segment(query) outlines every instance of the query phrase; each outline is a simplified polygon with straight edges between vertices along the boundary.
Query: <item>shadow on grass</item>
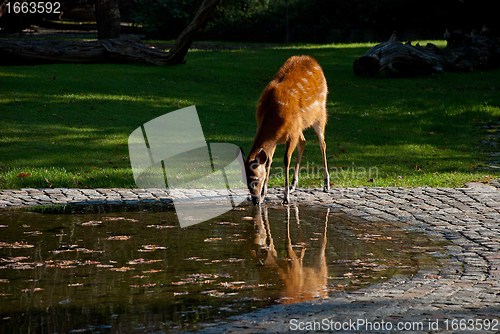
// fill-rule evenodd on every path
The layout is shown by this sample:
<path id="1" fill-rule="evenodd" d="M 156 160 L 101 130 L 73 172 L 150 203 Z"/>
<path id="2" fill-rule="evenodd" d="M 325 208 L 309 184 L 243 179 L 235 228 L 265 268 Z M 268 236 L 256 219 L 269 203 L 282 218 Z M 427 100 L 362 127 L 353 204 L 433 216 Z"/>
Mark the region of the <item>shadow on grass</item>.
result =
<path id="1" fill-rule="evenodd" d="M 408 79 L 368 79 L 355 77 L 352 73 L 352 60 L 365 52 L 366 47 L 345 47 L 326 46 L 271 49 L 243 49 L 195 52 L 189 53 L 187 65 L 172 67 L 160 67 L 133 65 L 79 65 L 75 64 L 1 67 L 0 72 L 0 85 L 4 87 L 0 99 L 0 188 L 34 186 L 131 186 L 133 181 L 128 158 L 127 140 L 129 133 L 145 122 L 166 113 L 192 104 L 196 104 L 207 141 L 232 143 L 248 149 L 255 133 L 255 105 L 261 91 L 286 58 L 294 54 L 311 54 L 321 63 L 329 84 L 329 122 L 327 126 L 327 141 L 330 166 L 339 168 L 348 166 L 377 167 L 384 181 L 378 185 L 386 185 L 401 175 L 415 179 L 415 185 L 426 185 L 428 176 L 419 180 L 419 174 L 448 172 L 463 173 L 462 178 L 450 184 L 437 178 L 435 184 L 458 185 L 464 177 L 477 179 L 474 168 L 485 159 L 479 143 L 483 135 L 480 126 L 500 117 L 500 96 L 497 83 L 500 72 L 449 74 Z M 321 163 L 321 157 L 315 135 L 308 130 L 305 161 Z M 374 184 L 346 178 L 341 185 Z M 275 167 L 281 164 L 283 147 L 276 152 Z M 21 172 L 40 176 L 36 178 L 17 178 Z M 313 186 L 317 182 L 311 179 L 301 186 Z M 270 184 L 281 185 L 281 180 L 276 178 Z"/>

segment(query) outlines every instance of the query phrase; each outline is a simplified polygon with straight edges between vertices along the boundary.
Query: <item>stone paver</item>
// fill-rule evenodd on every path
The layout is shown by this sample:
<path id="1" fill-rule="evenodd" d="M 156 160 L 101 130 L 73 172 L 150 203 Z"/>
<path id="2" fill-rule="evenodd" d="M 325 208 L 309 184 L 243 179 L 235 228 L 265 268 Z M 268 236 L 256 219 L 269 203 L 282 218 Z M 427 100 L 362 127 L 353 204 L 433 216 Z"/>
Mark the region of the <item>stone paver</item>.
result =
<path id="1" fill-rule="evenodd" d="M 421 230 L 452 242 L 447 248 L 448 258 L 442 258 L 440 268 L 423 268 L 412 278 L 397 278 L 351 293 L 338 293 L 327 300 L 286 306 L 278 305 L 249 314 L 231 318 L 229 323 L 217 325 L 203 329 L 205 333 L 228 332 L 249 333 L 285 332 L 302 328 L 313 333 L 316 329 L 350 333 L 367 332 L 373 333 L 402 332 L 440 332 L 449 333 L 466 332 L 485 333 L 484 326 L 489 321 L 500 322 L 500 189 L 490 186 L 475 185 L 471 188 L 449 189 L 419 188 L 415 189 L 379 188 L 339 189 L 326 194 L 319 191 L 308 191 L 295 193 L 295 201 L 321 202 L 338 211 L 368 220 L 379 219 L 403 221 L 409 228 Z M 500 323 L 490 332 L 500 332 Z"/>
<path id="2" fill-rule="evenodd" d="M 358 188 L 334 189 L 326 193 L 316 189 L 298 190 L 292 194 L 292 201 L 329 206 L 333 211 L 345 213 L 367 221 L 388 220 L 403 222 L 409 229 L 419 230 L 450 242 L 446 247 L 448 256 L 439 258 L 441 265 L 435 268 L 422 268 L 412 277 L 395 277 L 385 282 L 352 292 L 337 293 L 329 299 L 290 305 L 278 305 L 228 319 L 223 323 L 208 325 L 201 331 L 207 333 L 272 333 L 303 329 L 310 332 L 321 330 L 352 333 L 367 332 L 373 333 L 402 332 L 408 333 L 435 332 L 453 333 L 464 332 L 484 333 L 487 325 L 496 327 L 491 332 L 500 332 L 500 188 L 475 184 L 468 188 L 453 189 L 437 188 Z M 0 209 L 54 204 L 77 203 L 171 203 L 172 197 L 168 190 L 152 189 L 24 189 L 20 190 L 0 190 Z M 269 201 L 280 201 L 281 190 L 270 190 Z M 201 198 L 217 196 L 217 192 L 198 191 L 193 194 Z"/>

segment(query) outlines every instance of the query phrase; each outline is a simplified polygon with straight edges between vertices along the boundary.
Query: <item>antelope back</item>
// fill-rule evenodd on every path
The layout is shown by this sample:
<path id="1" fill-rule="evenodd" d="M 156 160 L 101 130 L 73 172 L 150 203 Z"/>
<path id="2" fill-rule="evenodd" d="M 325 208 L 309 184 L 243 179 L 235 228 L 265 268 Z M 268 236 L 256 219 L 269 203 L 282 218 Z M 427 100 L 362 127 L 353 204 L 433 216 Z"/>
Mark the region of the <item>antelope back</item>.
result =
<path id="1" fill-rule="evenodd" d="M 323 72 L 317 61 L 311 57 L 307 56 L 293 56 L 286 61 L 276 74 L 273 79 L 265 88 L 260 97 L 257 109 L 257 118 L 258 126 L 264 127 L 268 132 L 279 131 L 300 131 L 312 125 L 317 122 L 326 122 L 326 113 L 327 83 Z M 285 125 L 285 129 L 280 129 L 278 125 Z M 265 118 L 269 118 L 266 123 L 262 123 Z M 271 119 L 279 122 L 270 122 Z M 271 129 L 275 123 L 275 129 Z"/>

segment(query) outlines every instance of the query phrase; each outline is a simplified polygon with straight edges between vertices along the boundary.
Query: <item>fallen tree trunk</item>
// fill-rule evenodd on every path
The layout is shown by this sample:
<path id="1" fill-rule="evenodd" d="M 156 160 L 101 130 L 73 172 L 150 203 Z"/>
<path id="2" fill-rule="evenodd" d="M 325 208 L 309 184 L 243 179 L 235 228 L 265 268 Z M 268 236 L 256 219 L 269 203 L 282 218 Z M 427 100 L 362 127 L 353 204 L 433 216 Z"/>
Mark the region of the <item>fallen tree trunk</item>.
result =
<path id="1" fill-rule="evenodd" d="M 394 32 L 390 39 L 369 49 L 364 55 L 355 59 L 353 65 L 353 70 L 356 75 L 363 76 L 373 76 L 382 75 L 395 77 L 400 76 L 410 76 L 437 73 L 448 71 L 470 71 L 495 67 L 500 65 L 500 38 L 490 36 L 485 30 L 478 34 L 465 35 L 459 32 L 446 33 L 447 46 L 441 49 L 429 42 L 424 48 L 418 44 L 414 46 L 409 42 L 404 44 L 397 40 L 397 36 Z"/>
<path id="2" fill-rule="evenodd" d="M 168 64 L 168 54 L 160 50 L 150 47 L 138 42 L 129 40 L 114 39 L 91 41 L 84 42 L 78 41 L 52 40 L 48 41 L 44 40 L 30 40 L 0 39 L 0 64 L 4 65 L 17 64 L 65 63 L 139 63 L 159 65 L 164 65 Z"/>
<path id="3" fill-rule="evenodd" d="M 40 40 L 0 39 L 0 65 L 22 64 L 61 63 L 140 63 L 158 65 L 171 65 L 182 64 L 196 33 L 204 26 L 221 0 L 204 0 L 192 21 L 178 37 L 174 46 L 169 52 L 164 52 L 155 48 L 147 46 L 137 41 L 120 39 L 107 39 L 92 41 Z"/>

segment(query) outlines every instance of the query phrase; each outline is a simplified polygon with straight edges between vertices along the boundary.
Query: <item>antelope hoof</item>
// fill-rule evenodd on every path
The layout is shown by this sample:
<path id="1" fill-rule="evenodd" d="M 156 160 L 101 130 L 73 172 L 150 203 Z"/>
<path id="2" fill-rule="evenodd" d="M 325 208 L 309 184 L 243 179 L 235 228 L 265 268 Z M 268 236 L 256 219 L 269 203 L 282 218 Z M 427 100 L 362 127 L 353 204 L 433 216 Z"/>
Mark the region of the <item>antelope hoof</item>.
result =
<path id="1" fill-rule="evenodd" d="M 251 198 L 253 205 L 257 205 L 259 206 L 263 203 L 264 199 L 264 197 L 253 196 L 252 194 Z"/>

